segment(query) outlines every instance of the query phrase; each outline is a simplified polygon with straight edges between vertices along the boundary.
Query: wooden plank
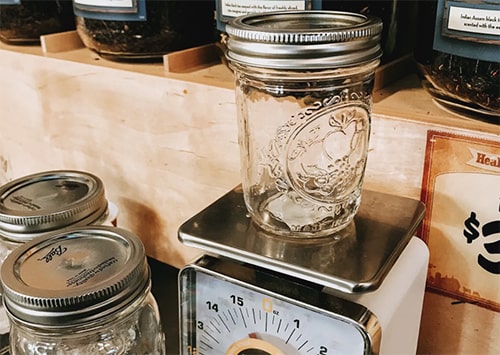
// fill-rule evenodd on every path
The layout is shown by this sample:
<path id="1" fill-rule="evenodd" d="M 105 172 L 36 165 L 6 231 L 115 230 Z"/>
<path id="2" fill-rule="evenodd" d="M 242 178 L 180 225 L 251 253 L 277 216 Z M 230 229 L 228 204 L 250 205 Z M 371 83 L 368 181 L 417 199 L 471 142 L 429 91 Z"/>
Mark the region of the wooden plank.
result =
<path id="1" fill-rule="evenodd" d="M 76 31 L 69 31 L 65 32 L 43 35 L 40 37 L 41 47 L 44 54 L 53 53 L 57 53 L 69 51 L 82 48 L 84 47 L 84 45 Z"/>
<path id="2" fill-rule="evenodd" d="M 214 43 L 165 54 L 163 58 L 164 66 L 166 72 L 177 73 L 181 73 L 190 72 L 195 70 L 201 68 L 220 63 L 220 51 Z"/>

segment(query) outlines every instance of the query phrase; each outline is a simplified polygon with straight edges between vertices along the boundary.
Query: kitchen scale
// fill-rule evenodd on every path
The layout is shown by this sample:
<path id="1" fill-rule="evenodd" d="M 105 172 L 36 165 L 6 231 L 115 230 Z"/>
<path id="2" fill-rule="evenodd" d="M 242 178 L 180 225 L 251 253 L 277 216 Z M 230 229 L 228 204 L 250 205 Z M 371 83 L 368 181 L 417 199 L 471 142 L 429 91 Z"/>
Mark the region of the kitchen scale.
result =
<path id="1" fill-rule="evenodd" d="M 267 234 L 252 223 L 244 202 L 242 188 L 238 186 L 183 224 L 179 230 L 179 240 L 184 244 L 202 249 L 206 253 L 181 270 L 179 276 L 180 351 L 182 355 L 274 355 L 387 354 L 415 354 L 418 337 L 429 254 L 425 243 L 413 234 L 425 215 L 425 208 L 421 201 L 367 190 L 363 191 L 361 206 L 353 222 L 339 233 L 326 237 L 311 239 L 284 238 Z"/>

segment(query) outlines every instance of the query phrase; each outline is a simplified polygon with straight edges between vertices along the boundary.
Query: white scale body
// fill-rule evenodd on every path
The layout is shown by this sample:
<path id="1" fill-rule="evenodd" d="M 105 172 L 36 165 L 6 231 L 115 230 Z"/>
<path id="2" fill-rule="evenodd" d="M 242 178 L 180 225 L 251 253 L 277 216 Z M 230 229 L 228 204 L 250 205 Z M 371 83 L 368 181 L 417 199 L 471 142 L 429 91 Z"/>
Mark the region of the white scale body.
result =
<path id="1" fill-rule="evenodd" d="M 266 234 L 253 224 L 247 213 L 241 189 L 237 187 L 182 225 L 179 230 L 179 238 L 184 244 L 201 248 L 206 254 L 181 270 L 179 278 L 180 349 L 182 355 L 284 355 L 375 354 L 400 355 L 416 353 L 429 256 L 426 244 L 414 234 L 424 215 L 426 209 L 420 201 L 367 190 L 363 191 L 361 207 L 352 224 L 336 235 L 310 240 L 286 239 Z"/>

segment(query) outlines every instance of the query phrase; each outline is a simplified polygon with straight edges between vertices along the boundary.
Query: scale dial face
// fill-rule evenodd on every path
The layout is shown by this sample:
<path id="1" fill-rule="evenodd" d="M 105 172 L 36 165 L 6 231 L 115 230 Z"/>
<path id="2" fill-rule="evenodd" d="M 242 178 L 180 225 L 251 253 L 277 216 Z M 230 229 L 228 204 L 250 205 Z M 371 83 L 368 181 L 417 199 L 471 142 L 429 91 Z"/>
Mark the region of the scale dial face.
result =
<path id="1" fill-rule="evenodd" d="M 299 281 L 280 277 L 260 269 L 226 260 L 204 257 L 196 264 L 183 269 L 180 275 L 181 353 L 185 355 L 290 355 L 369 354 L 374 352 L 373 339 L 380 335 L 377 319 L 364 307 L 323 293 L 319 289 L 305 285 Z M 371 329 L 367 330 L 365 326 L 353 318 L 368 320 Z M 352 313 L 352 318 L 339 313 Z M 333 309 L 342 311 L 337 314 Z"/>

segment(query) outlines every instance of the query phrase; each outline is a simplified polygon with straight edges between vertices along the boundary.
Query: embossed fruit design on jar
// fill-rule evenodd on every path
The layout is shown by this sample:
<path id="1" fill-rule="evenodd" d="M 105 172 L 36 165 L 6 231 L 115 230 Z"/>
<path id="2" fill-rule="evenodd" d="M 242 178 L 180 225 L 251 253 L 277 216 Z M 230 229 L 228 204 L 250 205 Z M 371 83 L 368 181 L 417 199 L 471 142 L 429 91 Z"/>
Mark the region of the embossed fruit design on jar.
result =
<path id="1" fill-rule="evenodd" d="M 226 57 L 235 77 L 242 173 L 242 185 L 247 208 L 255 223 L 268 232 L 289 237 L 308 238 L 329 235 L 346 227 L 353 219 L 359 207 L 370 133 L 371 101 L 375 69 L 379 65 L 382 52 L 380 46 L 381 20 L 375 17 L 345 12 L 325 11 L 288 11 L 248 15 L 230 21 L 226 27 L 228 35 Z"/>

